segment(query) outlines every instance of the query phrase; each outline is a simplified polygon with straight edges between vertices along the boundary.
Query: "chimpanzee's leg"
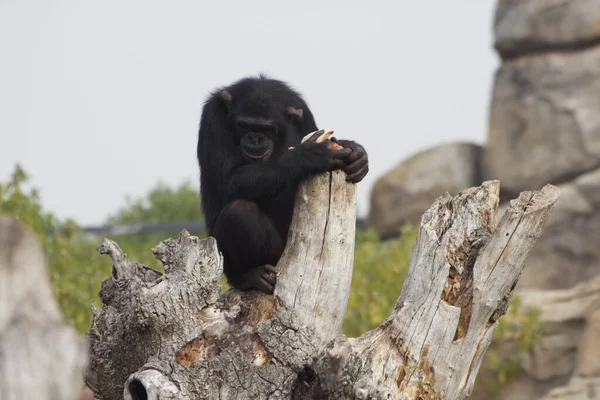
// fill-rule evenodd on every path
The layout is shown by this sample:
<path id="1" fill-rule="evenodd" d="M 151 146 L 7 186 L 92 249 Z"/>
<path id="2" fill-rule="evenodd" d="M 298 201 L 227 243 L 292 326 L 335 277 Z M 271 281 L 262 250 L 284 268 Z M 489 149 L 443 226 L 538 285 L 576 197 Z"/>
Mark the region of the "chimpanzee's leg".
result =
<path id="1" fill-rule="evenodd" d="M 261 211 L 256 203 L 245 200 L 235 200 L 223 208 L 214 226 L 212 235 L 217 241 L 218 246 L 224 257 L 224 272 L 230 284 L 234 287 L 245 290 L 252 289 L 257 289 L 269 294 L 273 293 L 276 280 L 275 266 L 283 252 L 284 246 L 283 240 L 269 217 Z"/>

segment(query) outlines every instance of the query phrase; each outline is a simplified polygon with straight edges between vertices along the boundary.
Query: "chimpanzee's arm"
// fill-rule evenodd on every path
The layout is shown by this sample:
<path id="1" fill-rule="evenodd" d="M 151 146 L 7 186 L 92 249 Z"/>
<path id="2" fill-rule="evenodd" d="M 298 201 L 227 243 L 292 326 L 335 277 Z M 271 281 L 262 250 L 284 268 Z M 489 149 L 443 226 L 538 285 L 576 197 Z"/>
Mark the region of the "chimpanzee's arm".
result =
<path id="1" fill-rule="evenodd" d="M 227 175 L 227 196 L 229 200 L 238 199 L 256 200 L 266 197 L 275 196 L 290 185 L 295 185 L 312 175 L 337 169 L 342 169 L 346 165 L 344 161 L 351 153 L 352 149 L 332 150 L 329 143 L 305 143 L 293 149 L 287 150 L 278 158 L 266 161 L 261 161 L 236 168 Z"/>

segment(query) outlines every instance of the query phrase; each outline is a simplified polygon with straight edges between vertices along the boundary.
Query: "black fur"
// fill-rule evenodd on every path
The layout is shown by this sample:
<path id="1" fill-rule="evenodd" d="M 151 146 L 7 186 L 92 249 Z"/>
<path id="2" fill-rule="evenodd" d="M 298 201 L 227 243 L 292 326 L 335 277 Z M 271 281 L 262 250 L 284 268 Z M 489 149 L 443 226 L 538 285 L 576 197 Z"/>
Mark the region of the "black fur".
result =
<path id="1" fill-rule="evenodd" d="M 300 95 L 287 84 L 261 75 L 242 79 L 225 88 L 217 90 L 210 95 L 203 108 L 200 124 L 197 153 L 201 176 L 201 199 L 209 235 L 214 237 L 224 257 L 224 271 L 231 285 L 240 289 L 258 289 L 266 293 L 272 293 L 276 282 L 275 266 L 283 252 L 293 211 L 296 188 L 301 181 L 312 175 L 341 168 L 347 173 L 347 181 L 354 183 L 362 180 L 368 171 L 367 153 L 356 142 L 336 140 L 345 149 L 332 151 L 330 143 L 300 142 L 303 136 L 318 129 L 311 111 Z"/>

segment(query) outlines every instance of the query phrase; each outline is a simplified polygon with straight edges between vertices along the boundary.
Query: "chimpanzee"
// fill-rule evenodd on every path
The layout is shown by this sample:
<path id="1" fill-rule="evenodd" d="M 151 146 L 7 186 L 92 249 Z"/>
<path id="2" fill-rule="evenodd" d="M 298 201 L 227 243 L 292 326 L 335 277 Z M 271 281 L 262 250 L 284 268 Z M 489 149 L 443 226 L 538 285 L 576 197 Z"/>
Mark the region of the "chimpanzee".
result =
<path id="1" fill-rule="evenodd" d="M 273 293 L 276 277 L 275 267 L 284 249 L 293 212 L 296 189 L 301 181 L 312 175 L 339 169 L 345 171 L 347 182 L 354 183 L 361 181 L 368 172 L 368 157 L 363 147 L 353 141 L 330 139 L 344 148 L 333 150 L 330 142 L 315 143 L 316 135 L 302 144 L 301 139 L 307 134 L 318 130 L 314 117 L 302 97 L 285 82 L 261 75 L 257 77 L 246 77 L 227 87 L 214 91 L 204 104 L 200 121 L 197 155 L 200 169 L 201 198 L 208 234 L 214 237 L 224 258 L 224 272 L 231 286 L 244 290 L 257 289 L 268 294 Z"/>

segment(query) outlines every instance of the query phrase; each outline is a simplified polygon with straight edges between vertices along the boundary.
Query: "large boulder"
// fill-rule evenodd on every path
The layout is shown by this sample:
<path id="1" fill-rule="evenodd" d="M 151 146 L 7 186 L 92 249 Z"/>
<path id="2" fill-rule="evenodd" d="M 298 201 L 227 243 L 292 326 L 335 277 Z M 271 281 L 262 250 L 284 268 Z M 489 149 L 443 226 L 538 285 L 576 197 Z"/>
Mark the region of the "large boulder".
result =
<path id="1" fill-rule="evenodd" d="M 503 400 L 570 399 L 600 399 L 600 310 L 600 141 L 600 0 L 498 0 L 494 22 L 495 47 L 503 61 L 495 77 L 490 114 L 489 133 L 482 160 L 484 178 L 501 180 L 503 200 L 512 197 L 521 191 L 536 189 L 548 183 L 559 184 L 561 194 L 545 227 L 543 234 L 534 246 L 518 285 L 518 292 L 524 305 L 540 309 L 541 339 L 525 356 L 517 377 L 500 386 L 495 398 Z M 479 380 L 497 371 L 485 371 L 477 376 Z M 477 398 L 490 398 L 488 392 Z"/>
<path id="2" fill-rule="evenodd" d="M 600 7 L 597 0 L 573 0 L 569 1 L 561 0 L 499 0 L 497 4 L 494 22 L 495 47 L 502 57 L 507 58 L 549 50 L 571 50 L 591 45 L 600 38 Z"/>
<path id="3" fill-rule="evenodd" d="M 489 134 L 483 157 L 485 179 L 499 179 L 502 183 L 502 189 L 507 196 L 513 196 L 521 191 L 540 188 L 547 183 L 558 184 L 600 165 L 600 74 L 600 46 L 586 51 L 576 52 L 562 52 L 520 58 L 503 63 L 496 75 L 493 92 L 490 116 Z"/>
<path id="4" fill-rule="evenodd" d="M 371 195 L 370 213 L 367 219 L 367 225 L 375 228 L 382 238 L 387 238 L 398 235 L 401 225 L 407 222 L 418 222 L 423 214 L 437 197 L 447 192 L 453 195 L 466 188 L 480 184 L 479 164 L 481 149 L 478 145 L 466 143 L 453 143 L 439 146 L 425 150 L 412 156 L 378 179 L 374 186 Z"/>

